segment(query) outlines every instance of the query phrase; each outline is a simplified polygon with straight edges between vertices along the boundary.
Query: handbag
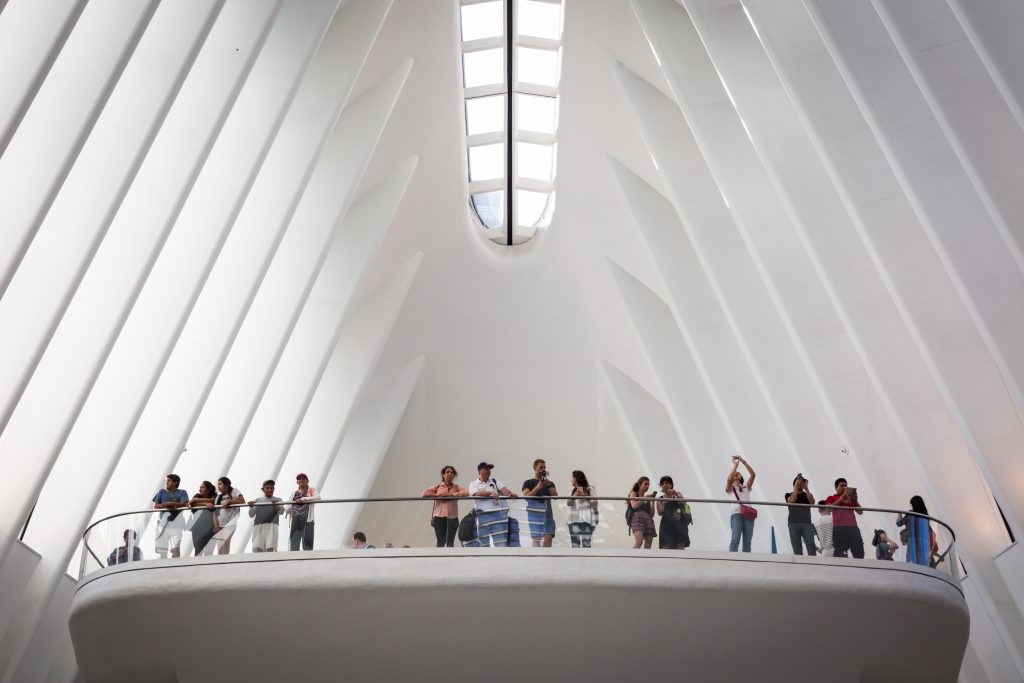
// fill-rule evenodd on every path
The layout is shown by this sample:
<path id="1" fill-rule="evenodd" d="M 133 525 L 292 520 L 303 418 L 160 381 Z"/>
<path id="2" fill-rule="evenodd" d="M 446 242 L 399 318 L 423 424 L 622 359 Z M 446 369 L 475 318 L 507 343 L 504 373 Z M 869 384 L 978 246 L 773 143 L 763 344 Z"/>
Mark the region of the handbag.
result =
<path id="1" fill-rule="evenodd" d="M 734 495 L 739 502 L 740 500 L 740 510 L 739 514 L 745 519 L 751 521 L 755 521 L 758 515 L 758 511 L 751 506 L 744 504 L 739 497 L 734 485 L 733 490 Z"/>

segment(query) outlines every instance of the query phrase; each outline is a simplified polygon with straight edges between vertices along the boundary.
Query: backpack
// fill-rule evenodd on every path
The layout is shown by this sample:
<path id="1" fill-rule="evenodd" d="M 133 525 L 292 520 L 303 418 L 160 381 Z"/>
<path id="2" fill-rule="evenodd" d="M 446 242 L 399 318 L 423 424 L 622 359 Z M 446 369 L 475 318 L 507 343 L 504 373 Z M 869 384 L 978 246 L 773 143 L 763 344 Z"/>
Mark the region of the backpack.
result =
<path id="1" fill-rule="evenodd" d="M 627 500 L 627 502 L 625 514 L 625 518 L 627 526 L 627 533 L 632 533 L 631 527 L 632 519 L 634 514 L 634 510 Z"/>
<path id="2" fill-rule="evenodd" d="M 683 520 L 687 526 L 693 525 L 693 518 L 690 507 L 688 503 L 684 503 L 683 508 Z"/>
<path id="3" fill-rule="evenodd" d="M 459 524 L 457 532 L 458 539 L 464 543 L 477 539 L 477 531 L 474 511 L 471 511 L 463 517 Z"/>

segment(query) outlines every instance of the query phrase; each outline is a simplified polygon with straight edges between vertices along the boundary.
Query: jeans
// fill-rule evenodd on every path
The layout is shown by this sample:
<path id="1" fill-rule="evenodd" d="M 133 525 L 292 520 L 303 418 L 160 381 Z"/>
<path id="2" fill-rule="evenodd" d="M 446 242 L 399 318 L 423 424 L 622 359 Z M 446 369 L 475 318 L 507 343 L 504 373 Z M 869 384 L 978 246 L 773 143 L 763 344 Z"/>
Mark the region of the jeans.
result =
<path id="1" fill-rule="evenodd" d="M 290 529 L 290 551 L 298 551 L 301 544 L 303 550 L 312 550 L 313 548 L 315 522 L 307 522 L 307 516 L 293 516 Z"/>
<path id="2" fill-rule="evenodd" d="M 864 543 L 858 527 L 854 526 L 833 526 L 833 533 L 834 557 L 847 557 L 847 550 L 855 558 L 860 559 L 864 559 Z"/>
<path id="3" fill-rule="evenodd" d="M 592 524 L 580 522 L 570 522 L 568 525 L 572 547 L 592 548 L 592 538 L 594 527 Z"/>
<path id="4" fill-rule="evenodd" d="M 432 525 L 435 532 L 436 542 L 436 547 L 454 547 L 454 542 L 458 529 L 460 520 L 456 518 L 452 519 L 445 517 L 433 517 L 432 521 Z"/>
<path id="5" fill-rule="evenodd" d="M 731 534 L 731 539 L 729 549 L 730 552 L 736 552 L 739 547 L 741 536 L 743 543 L 742 552 L 751 552 L 751 543 L 754 527 L 754 520 L 748 520 L 742 517 L 741 513 L 733 513 L 730 518 Z"/>
<path id="6" fill-rule="evenodd" d="M 789 534 L 794 556 L 803 554 L 802 540 L 807 549 L 807 555 L 812 556 L 816 556 L 815 536 L 816 536 L 813 524 L 809 523 L 789 523 Z"/>

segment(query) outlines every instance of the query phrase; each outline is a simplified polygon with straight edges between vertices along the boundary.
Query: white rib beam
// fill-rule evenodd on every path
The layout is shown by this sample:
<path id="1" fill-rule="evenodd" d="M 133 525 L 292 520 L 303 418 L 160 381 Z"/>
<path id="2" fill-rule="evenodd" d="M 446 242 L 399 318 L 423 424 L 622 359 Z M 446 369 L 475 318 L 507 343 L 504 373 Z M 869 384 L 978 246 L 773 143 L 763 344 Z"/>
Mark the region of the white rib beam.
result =
<path id="1" fill-rule="evenodd" d="M 263 41 L 271 13 L 251 13 L 250 35 L 215 28 L 197 62 L 196 71 L 203 77 L 187 79 L 102 244 L 0 440 L 0 463 L 27 485 L 8 499 L 10 514 L 0 524 L 0 558 L 8 550 L 11 539 L 38 497 L 41 483 L 56 459 L 126 318 L 159 249 L 186 196 Z M 223 60 L 222 54 L 246 48 L 245 59 Z M 26 451 L 34 454 L 34 458 L 24 458 Z"/>
<path id="2" fill-rule="evenodd" d="M 182 457 L 175 469 L 182 477 L 208 479 L 216 472 L 226 472 L 240 440 L 273 375 L 328 254 L 334 237 L 342 232 L 345 214 L 412 66 L 408 60 L 346 107 L 324 150 L 269 267 L 235 337 L 202 410 L 202 414 L 188 439 L 189 452 Z M 318 358 L 306 357 L 303 364 L 322 365 Z M 266 478 L 258 476 L 256 481 L 240 483 L 256 486 Z"/>
<path id="3" fill-rule="evenodd" d="M 0 59 L 0 91 L 6 94 L 0 102 L 0 157 L 4 154 L 7 146 L 85 7 L 87 0 L 55 0 L 45 3 L 34 0 L 3 0 L 0 4 L 0 44 L 2 51 Z"/>
<path id="4" fill-rule="evenodd" d="M 341 334 L 343 319 L 353 300 L 357 287 L 384 237 L 415 169 L 417 158 L 412 158 L 383 180 L 362 194 L 347 213 L 274 372 L 259 403 L 252 412 L 239 418 L 246 421 L 236 430 L 231 428 L 230 413 L 218 420 L 223 451 L 232 455 L 224 471 L 230 471 L 233 481 L 251 489 L 266 479 L 266 468 L 293 438 Z M 240 444 L 227 442 L 227 438 L 237 433 L 245 438 L 240 448 L 251 456 L 235 460 Z M 198 434 L 206 417 L 205 411 L 193 435 Z M 217 433 L 211 430 L 210 437 L 216 437 Z"/>
<path id="5" fill-rule="evenodd" d="M 112 221 L 221 8 L 224 0 L 194 0 L 163 5 L 157 12 L 94 127 L 0 301 L 0 329 L 19 329 L 18 335 L 0 335 L 0 356 L 9 360 L 0 367 L 0 427 L 1 431 L 52 335 Z"/>
<path id="6" fill-rule="evenodd" d="M 422 253 L 415 253 L 389 279 L 356 305 L 346 318 L 340 338 L 294 438 L 287 444 L 288 450 L 275 454 L 274 459 L 266 463 L 266 472 L 288 482 L 300 471 L 322 476 L 328 471 L 347 431 L 353 410 L 371 377 L 422 261 Z M 325 495 L 335 495 L 328 490 Z"/>
<path id="7" fill-rule="evenodd" d="M 161 478 L 176 461 L 231 342 L 238 329 L 299 200 L 321 150 L 335 124 L 388 7 L 369 0 L 352 0 L 334 19 L 294 99 L 293 103 L 230 233 L 153 390 L 98 507 L 97 515 L 109 514 L 131 506 L 119 492 L 136 491 L 139 505 L 149 497 L 145 492 L 158 486 Z"/>
<path id="8" fill-rule="evenodd" d="M 0 159 L 0 206 L 4 207 L 4 229 L 0 231 L 0 297 L 5 290 L 108 98 L 158 5 L 158 0 L 132 3 L 126 6 L 115 0 L 97 0 L 86 7 Z"/>

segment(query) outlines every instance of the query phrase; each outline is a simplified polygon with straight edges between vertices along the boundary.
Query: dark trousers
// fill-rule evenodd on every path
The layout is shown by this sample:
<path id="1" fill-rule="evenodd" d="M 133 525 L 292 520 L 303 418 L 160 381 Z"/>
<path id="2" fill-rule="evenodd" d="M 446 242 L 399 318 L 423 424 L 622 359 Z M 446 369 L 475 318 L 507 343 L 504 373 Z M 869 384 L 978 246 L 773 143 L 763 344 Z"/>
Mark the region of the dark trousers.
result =
<path id="1" fill-rule="evenodd" d="M 459 522 L 457 518 L 452 519 L 445 517 L 432 517 L 432 525 L 435 532 L 436 542 L 436 547 L 454 547 L 454 541 L 458 530 Z"/>
<path id="2" fill-rule="evenodd" d="M 854 526 L 833 526 L 833 535 L 834 557 L 847 557 L 847 550 L 855 558 L 860 559 L 864 559 L 864 543 L 858 527 Z"/>
<path id="3" fill-rule="evenodd" d="M 291 521 L 290 534 L 290 551 L 298 551 L 301 544 L 303 550 L 312 550 L 313 548 L 315 522 L 307 522 L 307 516 L 293 516 Z"/>
<path id="4" fill-rule="evenodd" d="M 815 530 L 813 524 L 809 523 L 796 523 L 790 522 L 788 526 L 791 544 L 794 555 L 803 555 L 803 549 L 801 540 L 806 547 L 808 556 L 816 556 L 815 535 Z"/>
<path id="5" fill-rule="evenodd" d="M 572 547 L 592 548 L 592 537 L 595 526 L 589 523 L 577 522 L 570 522 L 568 525 Z"/>

